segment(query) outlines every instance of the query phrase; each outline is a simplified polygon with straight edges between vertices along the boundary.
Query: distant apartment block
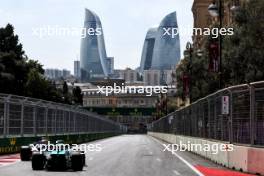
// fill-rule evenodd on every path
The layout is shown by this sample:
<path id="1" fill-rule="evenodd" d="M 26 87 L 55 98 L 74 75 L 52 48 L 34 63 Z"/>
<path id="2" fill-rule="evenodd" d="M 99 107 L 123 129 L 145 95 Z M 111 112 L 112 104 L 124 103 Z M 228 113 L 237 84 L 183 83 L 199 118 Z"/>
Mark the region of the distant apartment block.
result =
<path id="1" fill-rule="evenodd" d="M 144 70 L 143 75 L 143 81 L 145 86 L 154 86 L 162 84 L 160 83 L 161 77 L 161 71 L 159 70 Z"/>
<path id="2" fill-rule="evenodd" d="M 74 77 L 78 79 L 81 77 L 80 63 L 80 61 L 76 60 L 78 61 L 74 61 Z"/>
<path id="3" fill-rule="evenodd" d="M 137 82 L 137 72 L 138 71 L 134 70 L 128 68 L 124 70 L 120 70 L 119 73 L 119 77 L 120 79 L 124 79 L 126 81 L 124 82 L 131 83 Z"/>
<path id="4" fill-rule="evenodd" d="M 150 85 L 154 86 L 159 85 L 174 85 L 176 81 L 175 80 L 176 78 L 174 77 L 175 73 L 176 70 L 172 69 L 173 70 L 162 70 L 164 71 L 156 70 L 145 70 L 143 73 L 143 81 L 144 85 Z"/>
<path id="5" fill-rule="evenodd" d="M 65 69 L 62 70 L 58 69 L 45 69 L 45 74 L 44 74 L 46 78 L 50 79 L 54 79 L 54 80 L 58 79 L 65 78 L 69 77 L 71 74 L 71 72 L 69 70 Z"/>

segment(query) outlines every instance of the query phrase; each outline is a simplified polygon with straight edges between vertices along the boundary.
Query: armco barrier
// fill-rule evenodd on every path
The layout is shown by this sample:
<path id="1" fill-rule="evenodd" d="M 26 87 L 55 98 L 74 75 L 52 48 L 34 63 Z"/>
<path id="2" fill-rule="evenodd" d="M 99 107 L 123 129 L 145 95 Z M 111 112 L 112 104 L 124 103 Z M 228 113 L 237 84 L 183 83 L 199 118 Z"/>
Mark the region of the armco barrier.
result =
<path id="1" fill-rule="evenodd" d="M 42 136 L 43 137 L 44 137 L 52 143 L 55 143 L 56 140 L 64 140 L 65 143 L 70 144 L 78 144 L 83 143 L 105 138 L 110 137 L 117 135 L 116 133 L 92 133 L 88 134 L 70 135 L 46 136 Z M 4 138 L 0 138 L 0 155 L 3 154 L 14 153 L 19 152 L 20 148 L 20 146 L 24 145 L 28 145 L 33 143 L 41 139 L 41 136 L 39 136 L 37 137 L 20 137 Z"/>
<path id="2" fill-rule="evenodd" d="M 214 152 L 189 151 L 198 154 L 204 157 L 213 161 L 218 164 L 222 165 L 229 168 L 244 172 L 253 174 L 264 175 L 264 149 L 262 148 L 258 148 L 247 146 L 245 146 L 233 145 L 233 151 L 218 151 L 217 155 L 212 153 Z M 188 141 L 193 144 L 208 144 L 211 146 L 215 144 L 228 144 L 221 141 L 217 141 L 215 140 L 213 141 L 200 138 L 184 136 L 175 135 L 163 133 L 153 132 L 148 132 L 148 135 L 152 136 L 158 139 L 168 142 L 168 143 L 179 144 L 182 142 L 182 144 L 187 144 Z M 174 139 L 176 140 L 171 140 Z"/>

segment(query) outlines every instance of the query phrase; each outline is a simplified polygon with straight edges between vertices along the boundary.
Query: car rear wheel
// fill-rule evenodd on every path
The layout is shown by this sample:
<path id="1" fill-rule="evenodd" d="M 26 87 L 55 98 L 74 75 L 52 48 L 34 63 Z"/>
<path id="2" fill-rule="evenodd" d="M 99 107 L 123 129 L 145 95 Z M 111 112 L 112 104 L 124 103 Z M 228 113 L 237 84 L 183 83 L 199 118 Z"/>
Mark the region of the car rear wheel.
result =
<path id="1" fill-rule="evenodd" d="M 20 155 L 21 161 L 29 161 L 31 158 L 32 152 L 30 147 L 28 146 L 22 146 L 20 149 Z"/>
<path id="2" fill-rule="evenodd" d="M 34 154 L 32 157 L 32 169 L 35 170 L 43 170 L 45 165 L 46 160 L 44 155 L 42 154 Z"/>
<path id="3" fill-rule="evenodd" d="M 76 171 L 82 171 L 83 169 L 83 158 L 82 154 L 74 154 L 76 155 L 72 155 L 71 158 L 71 165 L 73 170 Z"/>
<path id="4" fill-rule="evenodd" d="M 81 153 L 83 165 L 84 167 L 86 164 L 86 159 L 85 161 L 86 156 L 85 158 L 85 153 Z"/>

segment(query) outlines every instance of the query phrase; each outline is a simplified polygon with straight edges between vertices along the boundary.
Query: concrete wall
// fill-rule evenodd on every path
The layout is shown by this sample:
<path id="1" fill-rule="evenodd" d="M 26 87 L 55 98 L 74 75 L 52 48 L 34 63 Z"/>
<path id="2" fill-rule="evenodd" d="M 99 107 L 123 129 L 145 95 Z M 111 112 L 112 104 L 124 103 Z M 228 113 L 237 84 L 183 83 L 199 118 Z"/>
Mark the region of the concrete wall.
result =
<path id="1" fill-rule="evenodd" d="M 219 150 L 217 154 L 215 154 L 211 151 L 209 152 L 193 150 L 189 150 L 189 151 L 197 154 L 213 161 L 219 164 L 229 168 L 249 173 L 255 174 L 259 174 L 264 175 L 264 148 L 257 148 L 246 146 L 233 145 L 233 151 L 220 151 Z M 184 144 L 188 144 L 188 142 L 194 144 L 206 144 L 210 146 L 212 146 L 215 144 L 221 144 L 225 145 L 229 143 L 225 143 L 222 141 L 213 141 L 200 138 L 191 137 L 187 136 L 182 136 L 170 134 L 152 132 L 148 132 L 148 135 L 152 136 L 156 138 L 172 144 L 177 144 L 179 145 L 181 141 L 183 145 Z"/>

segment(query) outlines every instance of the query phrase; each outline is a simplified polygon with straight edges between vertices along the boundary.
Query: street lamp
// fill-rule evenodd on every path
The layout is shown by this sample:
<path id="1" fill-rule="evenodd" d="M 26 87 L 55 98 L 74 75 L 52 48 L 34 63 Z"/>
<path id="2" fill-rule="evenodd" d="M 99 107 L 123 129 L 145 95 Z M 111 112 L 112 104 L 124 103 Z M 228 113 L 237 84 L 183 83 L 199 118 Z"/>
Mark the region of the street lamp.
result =
<path id="1" fill-rule="evenodd" d="M 219 15 L 218 11 L 218 7 L 215 3 L 214 1 L 213 3 L 209 5 L 208 10 L 211 16 L 216 17 L 220 16 Z"/>
<path id="2" fill-rule="evenodd" d="M 192 83 L 191 79 L 192 81 L 191 75 L 192 77 L 192 63 L 193 49 L 193 45 L 189 42 L 188 41 L 186 45 L 186 49 L 184 53 L 184 54 L 187 59 L 188 56 L 190 60 L 188 69 L 189 73 L 189 86 L 188 84 L 189 88 L 188 86 L 189 94 L 189 100 L 191 105 L 192 95 Z"/>
<path id="3" fill-rule="evenodd" d="M 198 49 L 196 54 L 199 58 L 203 56 L 203 51 L 200 49 Z"/>
<path id="4" fill-rule="evenodd" d="M 218 6 L 215 2 L 215 1 L 211 4 L 209 5 L 208 10 L 209 14 L 213 17 L 218 17 L 219 19 L 219 32 L 222 27 L 222 17 L 223 19 L 222 10 L 222 0 L 218 0 Z M 219 59 L 218 63 L 219 62 L 218 66 L 219 78 L 219 87 L 221 90 L 222 86 L 222 67 L 221 69 L 222 62 L 221 64 L 222 60 L 222 37 L 223 36 L 219 35 L 219 48 L 218 46 L 219 52 Z"/>
<path id="5" fill-rule="evenodd" d="M 232 12 L 236 12 L 238 9 L 239 11 L 240 5 L 238 0 L 236 0 L 232 3 L 234 4 L 230 7 L 230 9 Z"/>

